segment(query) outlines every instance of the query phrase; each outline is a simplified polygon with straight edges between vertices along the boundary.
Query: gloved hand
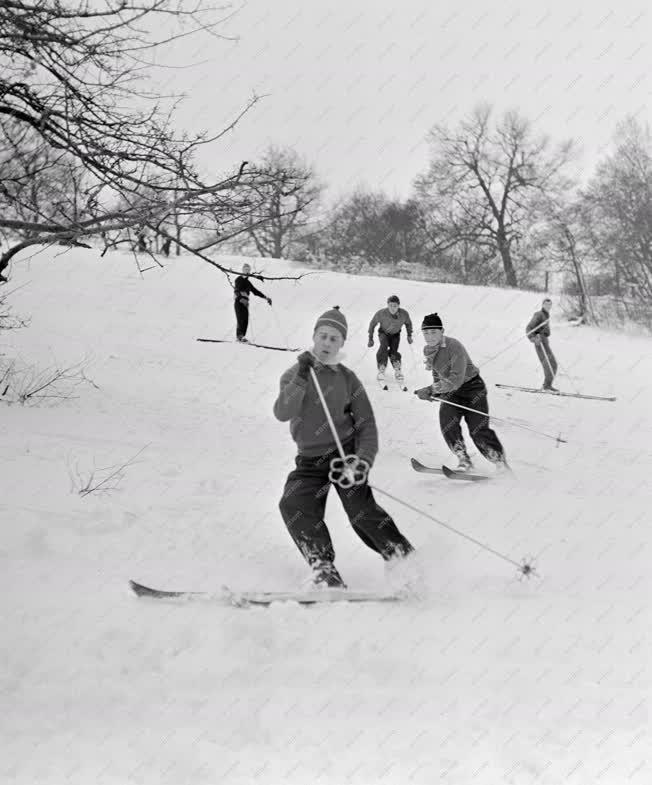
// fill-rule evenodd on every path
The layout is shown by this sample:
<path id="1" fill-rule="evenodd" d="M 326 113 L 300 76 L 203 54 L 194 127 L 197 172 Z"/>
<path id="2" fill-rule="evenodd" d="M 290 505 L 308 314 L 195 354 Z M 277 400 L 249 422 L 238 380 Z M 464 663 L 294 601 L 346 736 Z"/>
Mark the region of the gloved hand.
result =
<path id="1" fill-rule="evenodd" d="M 367 480 L 370 467 L 369 463 L 365 460 L 356 455 L 347 457 L 351 458 L 355 458 L 356 462 L 350 464 L 344 472 L 353 485 L 363 485 Z"/>
<path id="2" fill-rule="evenodd" d="M 431 384 L 427 386 L 414 391 L 414 394 L 421 400 L 431 401 L 432 395 L 432 389 Z"/>
<path id="3" fill-rule="evenodd" d="M 374 343 L 373 337 L 369 337 L 368 343 L 368 347 L 370 348 L 373 347 Z"/>
<path id="4" fill-rule="evenodd" d="M 272 299 L 269 297 L 266 298 L 266 299 L 269 305 L 272 306 Z"/>
<path id="5" fill-rule="evenodd" d="M 408 344 L 412 344 L 413 342 L 413 338 L 411 335 L 407 337 L 407 340 Z"/>
<path id="6" fill-rule="evenodd" d="M 299 367 L 297 374 L 300 378 L 307 380 L 309 376 L 309 369 L 315 366 L 315 356 L 309 351 L 305 351 L 298 356 L 297 360 Z"/>

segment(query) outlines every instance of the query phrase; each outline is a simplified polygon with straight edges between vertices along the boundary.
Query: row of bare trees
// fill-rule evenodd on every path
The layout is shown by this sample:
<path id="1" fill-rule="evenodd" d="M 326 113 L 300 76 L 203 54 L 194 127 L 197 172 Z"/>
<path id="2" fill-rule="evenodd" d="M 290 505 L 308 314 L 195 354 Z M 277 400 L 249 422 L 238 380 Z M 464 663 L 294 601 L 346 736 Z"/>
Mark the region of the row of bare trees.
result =
<path id="1" fill-rule="evenodd" d="M 438 279 L 468 283 L 543 288 L 548 273 L 561 273 L 567 293 L 576 298 L 577 311 L 586 321 L 598 321 L 598 310 L 593 301 L 594 295 L 607 295 L 652 320 L 652 136 L 648 128 L 630 117 L 616 131 L 613 148 L 582 184 L 572 174 L 576 150 L 571 142 L 555 144 L 547 137 L 536 134 L 530 123 L 514 111 L 495 119 L 490 107 L 478 107 L 454 129 L 436 125 L 429 134 L 430 158 L 426 170 L 415 178 L 411 196 L 400 201 L 378 192 L 357 191 L 337 206 L 311 243 L 311 251 L 331 265 L 364 262 L 366 266 L 430 269 Z"/>
<path id="2" fill-rule="evenodd" d="M 0 255 L 0 275 L 5 281 L 14 255 L 34 244 L 101 244 L 104 251 L 123 245 L 134 247 L 145 234 L 198 257 L 229 274 L 213 253 L 226 249 L 274 257 L 316 258 L 337 266 L 359 259 L 371 267 L 389 264 L 420 265 L 446 280 L 531 287 L 544 270 L 568 271 L 583 314 L 591 317 L 590 297 L 598 282 L 605 291 L 626 300 L 649 304 L 652 294 L 652 140 L 648 129 L 630 119 L 619 129 L 613 151 L 598 165 L 589 183 L 579 184 L 571 175 L 575 147 L 570 142 L 552 143 L 516 111 L 495 117 L 490 107 L 480 106 L 454 127 L 439 124 L 429 131 L 429 159 L 406 200 L 358 190 L 326 212 L 323 203 L 324 188 L 313 168 L 290 149 L 271 147 L 256 161 L 239 161 L 228 171 L 207 175 L 197 163 L 199 149 L 216 143 L 260 100 L 254 95 L 228 127 L 209 135 L 190 136 L 176 129 L 173 103 L 147 92 L 147 61 L 155 50 L 182 36 L 219 35 L 219 11 L 199 0 L 59 0 L 16 0 L 0 3 L 0 226 L 6 242 Z"/>

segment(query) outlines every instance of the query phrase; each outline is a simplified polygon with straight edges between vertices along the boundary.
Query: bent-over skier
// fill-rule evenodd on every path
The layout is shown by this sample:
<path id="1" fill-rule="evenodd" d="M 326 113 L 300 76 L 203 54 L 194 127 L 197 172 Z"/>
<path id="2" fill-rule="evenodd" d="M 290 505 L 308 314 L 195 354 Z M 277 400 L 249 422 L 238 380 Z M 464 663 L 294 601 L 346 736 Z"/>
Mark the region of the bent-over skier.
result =
<path id="1" fill-rule="evenodd" d="M 387 300 L 387 307 L 379 310 L 375 313 L 369 325 L 368 348 L 374 347 L 374 333 L 376 325 L 378 325 L 378 332 L 379 346 L 376 356 L 379 381 L 384 378 L 388 357 L 394 369 L 396 378 L 400 383 L 404 380 L 401 364 L 401 353 L 398 351 L 402 327 L 405 326 L 408 344 L 412 343 L 413 326 L 408 312 L 400 306 L 400 301 L 398 295 L 392 295 Z"/>
<path id="2" fill-rule="evenodd" d="M 496 434 L 490 426 L 487 390 L 478 368 L 474 365 L 462 343 L 453 337 L 444 335 L 443 325 L 438 313 L 433 313 L 424 317 L 421 328 L 426 344 L 424 351 L 426 369 L 432 371 L 433 383 L 414 392 L 422 400 L 440 399 L 439 418 L 441 432 L 449 448 L 459 460 L 458 471 L 467 471 L 473 467 L 467 451 L 461 428 L 461 419 L 465 420 L 472 440 L 482 455 L 496 466 L 498 472 L 508 468 L 503 447 Z"/>
<path id="3" fill-rule="evenodd" d="M 279 505 L 284 522 L 297 547 L 311 568 L 313 587 L 347 587 L 335 566 L 335 552 L 324 517 L 327 496 L 331 483 L 329 476 L 332 459 L 339 457 L 338 449 L 310 370 L 314 370 L 345 455 L 354 455 L 367 463 L 363 484 L 345 488 L 333 482 L 354 531 L 368 547 L 382 556 L 395 576 L 400 576 L 402 570 L 393 571 L 413 549 L 387 512 L 378 505 L 368 484 L 366 472 L 373 465 L 378 449 L 378 436 L 374 413 L 364 387 L 354 372 L 339 362 L 338 354 L 347 337 L 347 320 L 337 306 L 318 317 L 313 332 L 313 349 L 298 356 L 297 362 L 281 376 L 279 394 L 273 409 L 276 418 L 283 422 L 289 421 L 291 435 L 298 447 L 294 468 L 288 476 Z"/>

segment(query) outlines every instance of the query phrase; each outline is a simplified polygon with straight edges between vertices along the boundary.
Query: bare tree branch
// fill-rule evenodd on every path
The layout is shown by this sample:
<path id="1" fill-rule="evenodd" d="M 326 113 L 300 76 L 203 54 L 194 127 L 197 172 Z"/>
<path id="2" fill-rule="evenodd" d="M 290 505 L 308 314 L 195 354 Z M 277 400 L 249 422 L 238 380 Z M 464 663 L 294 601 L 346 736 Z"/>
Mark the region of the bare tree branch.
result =
<path id="1" fill-rule="evenodd" d="M 5 271 L 16 254 L 33 245 L 59 243 L 78 245 L 89 238 L 101 237 L 107 249 L 126 242 L 131 231 L 137 233 L 147 225 L 157 236 L 164 233 L 177 241 L 194 220 L 199 229 L 211 221 L 221 235 L 223 226 L 232 227 L 246 214 L 257 211 L 265 178 L 256 170 L 247 171 L 245 161 L 231 173 L 207 178 L 201 174 L 194 159 L 200 147 L 220 141 L 262 98 L 254 94 L 226 127 L 211 134 L 188 135 L 175 132 L 173 122 L 174 102 L 146 91 L 149 65 L 143 55 L 183 37 L 205 33 L 219 39 L 218 27 L 236 11 L 229 5 L 211 7 L 201 0 L 67 0 L 63 2 L 6 0 L 0 3 L 0 207 L 0 227 L 18 239 L 0 257 L 0 276 L 6 281 Z M 182 247 L 202 259 L 191 241 Z"/>
<path id="2" fill-rule="evenodd" d="M 117 466 L 108 467 L 104 469 L 93 470 L 84 478 L 77 468 L 76 471 L 76 479 L 73 479 L 73 486 L 76 486 L 77 493 L 81 496 L 84 497 L 94 493 L 98 494 L 106 494 L 116 490 L 123 479 L 127 469 L 135 463 L 138 456 L 150 445 L 145 445 L 131 458 L 122 464 Z M 72 472 L 69 466 L 69 471 L 72 478 Z M 96 472 L 100 473 L 99 477 Z"/>

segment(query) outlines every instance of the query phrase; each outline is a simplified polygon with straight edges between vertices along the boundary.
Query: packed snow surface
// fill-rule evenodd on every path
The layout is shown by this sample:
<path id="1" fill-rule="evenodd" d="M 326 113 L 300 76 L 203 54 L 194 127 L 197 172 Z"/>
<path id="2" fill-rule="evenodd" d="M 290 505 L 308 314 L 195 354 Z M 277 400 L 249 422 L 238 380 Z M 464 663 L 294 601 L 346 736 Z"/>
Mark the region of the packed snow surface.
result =
<path id="1" fill-rule="evenodd" d="M 350 323 L 345 362 L 366 383 L 379 426 L 381 450 L 371 476 L 372 484 L 428 514 L 424 516 L 383 495 L 376 497 L 418 549 L 429 589 L 420 602 L 385 605 L 275 606 L 240 610 L 215 602 L 164 602 L 134 598 L 127 587 L 130 577 L 159 588 L 216 591 L 224 584 L 237 589 L 291 590 L 301 586 L 307 571 L 278 514 L 278 501 L 295 453 L 287 425 L 271 415 L 280 376 L 297 355 L 237 345 L 198 343 L 196 337 L 234 338 L 233 294 L 222 272 L 185 256 L 139 274 L 132 256 L 50 248 L 21 258 L 13 268 L 11 305 L 30 327 L 0 333 L 3 369 L 13 360 L 16 385 L 51 369 L 74 368 L 53 396 L 0 406 L 2 641 L 1 648 L 0 781 L 9 785 L 213 785 L 268 784 L 647 785 L 652 781 L 649 725 L 651 612 L 650 521 L 652 342 L 590 328 L 569 326 L 554 309 L 551 342 L 561 366 L 557 385 L 567 391 L 618 396 L 615 403 L 503 391 L 495 383 L 539 386 L 542 373 L 523 328 L 542 299 L 535 293 L 316 272 L 296 280 L 255 282 L 274 303 L 251 297 L 250 339 L 281 346 L 308 346 L 317 315 L 338 304 Z M 487 382 L 494 425 L 505 445 L 516 479 L 468 485 L 411 471 L 410 456 L 434 467 L 452 461 L 437 427 L 437 405 L 417 400 L 411 391 L 430 382 L 421 360 L 420 320 L 436 310 L 450 334 L 463 341 Z M 365 330 L 373 313 L 395 292 L 417 326 L 414 347 L 401 344 L 409 392 L 379 390 Z M 352 590 L 385 589 L 383 562 L 355 537 L 333 492 L 326 510 L 339 568 Z M 442 527 L 428 515 L 465 533 L 512 560 L 533 559 L 539 576 L 523 581 L 515 565 Z M 253 259 L 254 268 L 271 276 L 296 276 L 308 271 L 291 262 Z M 478 470 L 493 471 L 472 449 Z M 91 494 L 78 493 L 115 474 Z M 220 259 L 239 270 L 242 258 Z"/>

